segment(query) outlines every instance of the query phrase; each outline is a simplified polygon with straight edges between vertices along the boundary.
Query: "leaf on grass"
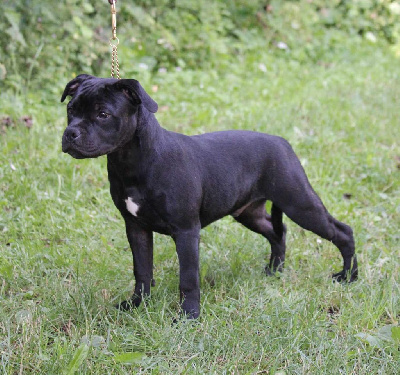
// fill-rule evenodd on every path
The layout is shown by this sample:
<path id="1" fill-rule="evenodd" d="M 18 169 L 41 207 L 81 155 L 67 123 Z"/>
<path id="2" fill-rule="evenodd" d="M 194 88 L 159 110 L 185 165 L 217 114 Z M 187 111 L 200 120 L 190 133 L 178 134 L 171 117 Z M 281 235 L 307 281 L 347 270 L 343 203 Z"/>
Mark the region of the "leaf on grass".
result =
<path id="1" fill-rule="evenodd" d="M 137 364 L 141 362 L 146 356 L 145 353 L 139 352 L 123 352 L 121 353 L 115 353 L 115 354 L 114 358 L 116 362 L 124 364 Z"/>
<path id="2" fill-rule="evenodd" d="M 65 372 L 66 375 L 72 375 L 76 373 L 79 369 L 79 368 L 85 359 L 87 358 L 89 350 L 89 346 L 85 344 L 81 344 L 77 349 L 74 354 L 74 355 Z"/>
<path id="3" fill-rule="evenodd" d="M 400 341 L 400 326 L 390 325 L 385 325 L 378 330 L 374 335 L 372 335 L 365 333 L 359 333 L 354 336 L 364 342 L 374 347 L 382 348 L 384 342 L 397 343 Z"/>
<path id="4" fill-rule="evenodd" d="M 81 343 L 91 346 L 95 348 L 100 348 L 106 346 L 106 341 L 104 337 L 96 335 L 91 336 L 85 335 L 81 338 Z"/>
<path id="5" fill-rule="evenodd" d="M 400 341 L 400 326 L 393 326 L 391 329 L 392 339 L 396 341 Z"/>
<path id="6" fill-rule="evenodd" d="M 382 343 L 380 339 L 376 337 L 366 333 L 361 333 L 363 332 L 356 334 L 355 337 L 359 339 L 363 342 L 368 344 L 373 347 L 381 348 L 382 347 Z"/>
<path id="7" fill-rule="evenodd" d="M 396 342 L 400 340 L 400 327 L 391 324 L 381 327 L 377 333 L 379 337 L 383 340 L 391 342 Z"/>

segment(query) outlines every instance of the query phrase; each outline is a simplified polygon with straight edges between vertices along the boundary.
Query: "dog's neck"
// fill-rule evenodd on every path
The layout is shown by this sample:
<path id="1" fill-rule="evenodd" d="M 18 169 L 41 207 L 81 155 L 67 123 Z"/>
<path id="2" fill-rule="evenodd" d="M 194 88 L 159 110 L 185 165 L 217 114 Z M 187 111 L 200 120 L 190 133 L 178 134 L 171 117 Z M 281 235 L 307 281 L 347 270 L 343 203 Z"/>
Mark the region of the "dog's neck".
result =
<path id="1" fill-rule="evenodd" d="M 146 170 L 151 162 L 159 153 L 162 147 L 165 130 L 159 124 L 153 113 L 140 106 L 137 115 L 137 127 L 131 139 L 117 150 L 107 155 L 108 165 L 118 165 L 118 170 L 120 170 L 124 180 L 135 180 L 139 179 L 146 174 Z M 129 184 L 129 181 L 124 181 L 124 183 Z"/>
<path id="2" fill-rule="evenodd" d="M 134 136 L 139 142 L 139 146 L 141 153 L 149 153 L 157 152 L 158 148 L 161 142 L 162 135 L 164 131 L 161 127 L 156 118 L 154 114 L 150 112 L 145 108 L 142 105 L 139 109 L 137 116 L 137 125 L 136 130 Z"/>

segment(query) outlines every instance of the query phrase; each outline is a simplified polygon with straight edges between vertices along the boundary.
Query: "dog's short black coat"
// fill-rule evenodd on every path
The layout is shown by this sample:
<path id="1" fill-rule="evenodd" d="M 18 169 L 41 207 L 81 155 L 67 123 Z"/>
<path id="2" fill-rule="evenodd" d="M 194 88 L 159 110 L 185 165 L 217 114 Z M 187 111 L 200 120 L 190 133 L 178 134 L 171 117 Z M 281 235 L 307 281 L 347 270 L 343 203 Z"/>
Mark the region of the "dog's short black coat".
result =
<path id="1" fill-rule="evenodd" d="M 338 247 L 343 258 L 343 270 L 332 276 L 339 281 L 354 281 L 357 277 L 358 272 L 352 229 L 330 215 L 311 186 L 299 161 L 288 142 L 280 137 L 249 131 L 227 131 L 188 136 L 168 131 L 160 127 L 154 115 L 157 110 L 157 105 L 136 80 L 104 79 L 86 75 L 80 75 L 68 83 L 62 96 L 61 102 L 68 96 L 73 96 L 68 105 L 68 125 L 62 139 L 62 150 L 77 158 L 90 158 L 107 155 L 111 197 L 125 220 L 127 236 L 132 250 L 136 283 L 133 297 L 118 306 L 123 309 L 139 305 L 143 297 L 149 295 L 153 277 L 153 231 L 171 236 L 176 244 L 180 270 L 180 288 L 182 312 L 192 319 L 198 317 L 200 311 L 199 244 L 200 229 L 227 215 L 231 215 L 247 228 L 264 236 L 271 244 L 271 257 L 266 269 L 267 275 L 282 270 L 285 258 L 285 238 L 286 228 L 282 222 L 282 212 L 299 225 L 332 242 Z M 266 213 L 265 204 L 267 200 L 272 201 L 271 216 Z"/>

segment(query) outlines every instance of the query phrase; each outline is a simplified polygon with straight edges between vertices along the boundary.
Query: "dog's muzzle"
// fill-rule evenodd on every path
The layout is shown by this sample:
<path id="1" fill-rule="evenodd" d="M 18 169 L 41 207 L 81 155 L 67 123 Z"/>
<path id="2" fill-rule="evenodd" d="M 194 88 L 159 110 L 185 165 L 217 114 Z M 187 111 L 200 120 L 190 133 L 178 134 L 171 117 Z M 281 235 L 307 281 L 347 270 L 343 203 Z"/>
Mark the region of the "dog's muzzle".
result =
<path id="1" fill-rule="evenodd" d="M 67 128 L 64 133 L 63 135 L 62 142 L 62 151 L 64 152 L 68 152 L 73 146 L 77 140 L 81 137 L 81 133 L 79 129 L 75 128 Z"/>
<path id="2" fill-rule="evenodd" d="M 77 140 L 81 135 L 81 133 L 79 129 L 75 128 L 67 128 L 64 133 L 64 137 L 67 142 L 71 143 Z"/>

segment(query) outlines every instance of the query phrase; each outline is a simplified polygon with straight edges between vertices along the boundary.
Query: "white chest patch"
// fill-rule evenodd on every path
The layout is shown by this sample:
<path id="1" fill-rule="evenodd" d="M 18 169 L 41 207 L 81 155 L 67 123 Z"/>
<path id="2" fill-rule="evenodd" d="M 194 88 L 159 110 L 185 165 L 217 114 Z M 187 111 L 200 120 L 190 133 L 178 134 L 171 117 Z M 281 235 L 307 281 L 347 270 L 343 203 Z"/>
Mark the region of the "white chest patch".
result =
<path id="1" fill-rule="evenodd" d="M 134 202 L 132 200 L 129 196 L 125 201 L 127 209 L 132 215 L 136 217 L 137 215 L 138 209 L 139 211 L 139 206 Z"/>

